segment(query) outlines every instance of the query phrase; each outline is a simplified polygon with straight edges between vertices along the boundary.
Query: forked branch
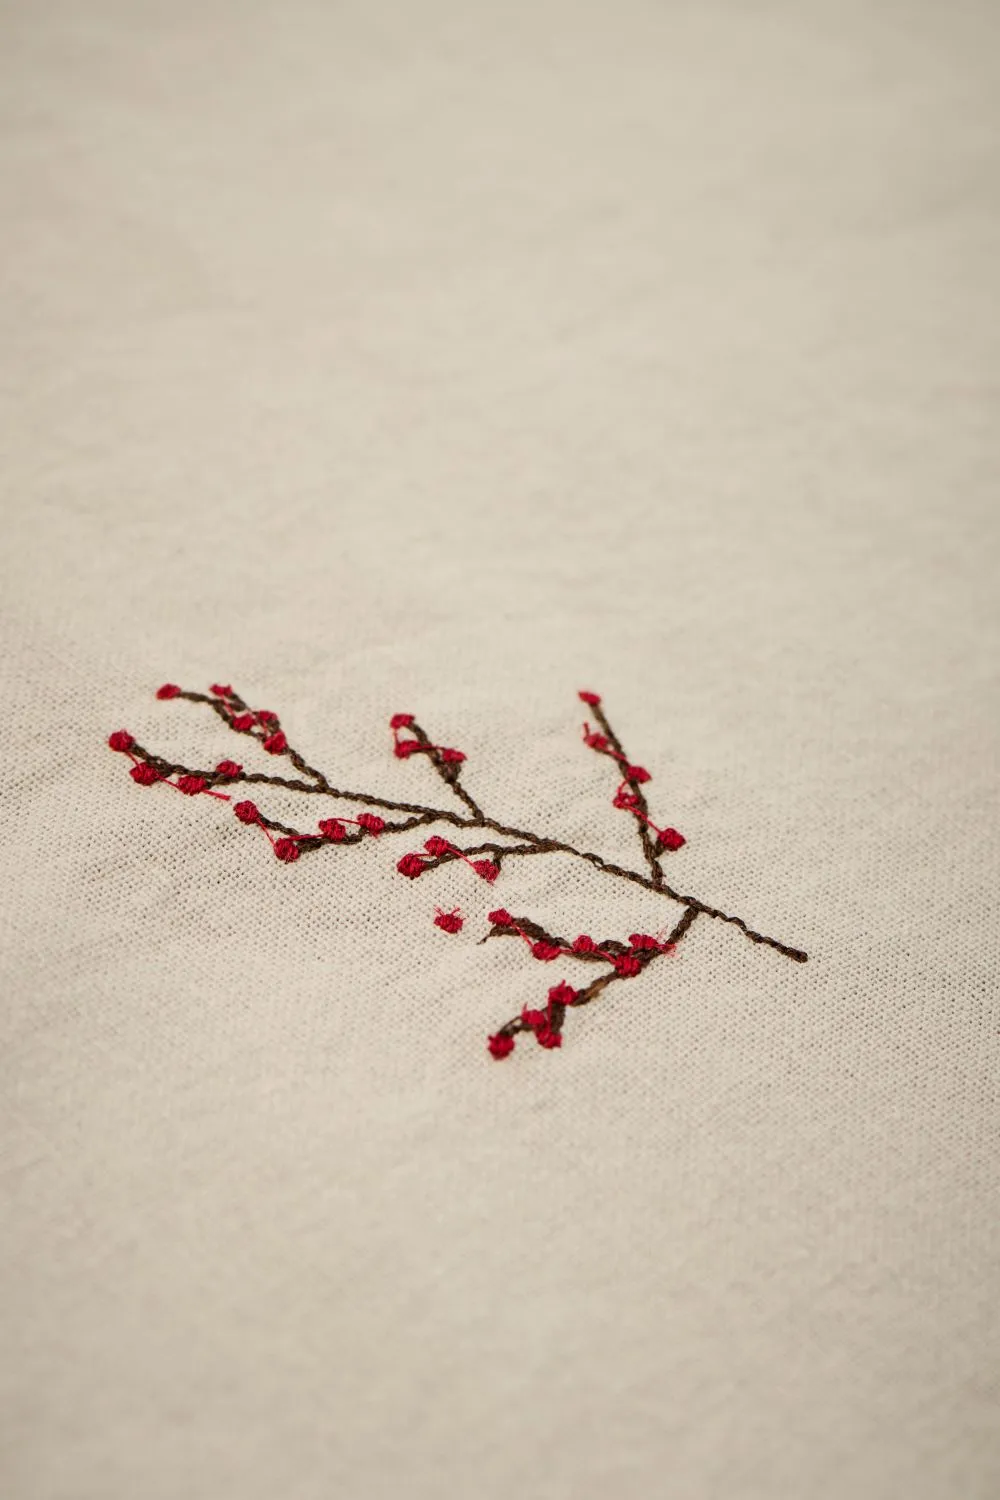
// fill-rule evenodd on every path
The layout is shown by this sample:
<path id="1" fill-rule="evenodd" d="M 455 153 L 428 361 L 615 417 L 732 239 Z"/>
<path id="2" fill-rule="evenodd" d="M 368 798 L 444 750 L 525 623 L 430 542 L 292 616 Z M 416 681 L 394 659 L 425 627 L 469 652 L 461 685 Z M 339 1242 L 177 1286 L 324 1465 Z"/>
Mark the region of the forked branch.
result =
<path id="1" fill-rule="evenodd" d="M 463 861 L 479 879 L 493 885 L 507 860 L 552 853 L 582 860 L 609 877 L 641 886 L 685 908 L 666 939 L 642 933 L 596 941 L 584 933 L 571 940 L 555 936 L 529 917 L 515 917 L 503 907 L 490 913 L 491 928 L 484 939 L 515 936 L 527 944 L 534 959 L 549 963 L 561 958 L 602 966 L 602 973 L 583 989 L 575 990 L 563 980 L 550 988 L 544 1010 L 526 1007 L 488 1040 L 493 1057 L 509 1056 L 518 1033 L 530 1030 L 543 1048 L 560 1047 L 566 1012 L 592 1003 L 613 983 L 638 976 L 665 955 L 673 953 L 697 917 L 704 916 L 737 926 L 752 942 L 767 946 L 800 963 L 807 954 L 751 928 L 744 919 L 674 889 L 665 879 L 661 859 L 682 849 L 686 840 L 673 828 L 654 824 L 644 788 L 652 780 L 648 771 L 629 760 L 597 694 L 582 692 L 578 695 L 591 710 L 599 728 L 583 725 L 583 740 L 591 750 L 616 761 L 620 779 L 611 804 L 632 816 L 649 873 L 620 866 L 593 851 L 510 825 L 486 814 L 461 781 L 467 756 L 460 750 L 434 742 L 411 713 L 396 713 L 390 721 L 395 757 L 406 760 L 423 756 L 464 808 L 464 812 L 339 788 L 290 745 L 276 712 L 252 708 L 228 685 L 214 684 L 207 695 L 165 683 L 156 697 L 206 704 L 232 732 L 258 742 L 265 753 L 290 763 L 298 777 L 246 770 L 241 763 L 226 759 L 209 771 L 172 762 L 141 746 L 126 729 L 109 736 L 109 747 L 129 757 L 133 781 L 142 786 L 167 785 L 188 796 L 206 795 L 230 803 L 240 823 L 261 829 L 278 860 L 289 865 L 308 853 L 439 824 L 469 832 L 489 831 L 500 838 L 462 845 L 439 833 L 427 837 L 421 849 L 403 854 L 395 868 L 411 880 L 447 864 Z M 266 816 L 251 799 L 234 800 L 231 790 L 241 786 L 266 787 L 353 804 L 354 813 L 322 818 L 310 829 L 296 828 Z M 451 934 L 462 930 L 461 913 L 438 909 L 434 924 Z M 389 821 L 381 813 L 403 815 Z"/>

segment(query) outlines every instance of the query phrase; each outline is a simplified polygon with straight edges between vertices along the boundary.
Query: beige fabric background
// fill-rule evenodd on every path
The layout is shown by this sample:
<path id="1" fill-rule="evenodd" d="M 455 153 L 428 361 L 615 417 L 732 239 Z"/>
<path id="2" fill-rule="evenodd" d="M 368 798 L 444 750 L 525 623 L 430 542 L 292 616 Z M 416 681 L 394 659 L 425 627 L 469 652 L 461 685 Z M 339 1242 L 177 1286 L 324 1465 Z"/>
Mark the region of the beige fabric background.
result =
<path id="1" fill-rule="evenodd" d="M 996 653 L 1000 9 L 989 3 L 596 3 L 10 0 L 0 8 L 4 863 L 0 1159 L 2 1188 L 1 1491 L 10 1500 L 356 1500 L 393 1496 L 547 1500 L 986 1500 L 1000 1492 Z M 103 739 L 122 724 L 161 750 L 200 759 L 236 748 L 203 711 L 150 696 L 162 679 L 233 682 L 340 781 L 418 800 L 441 796 L 426 767 L 392 760 L 386 718 L 404 708 L 469 754 L 468 782 L 491 810 L 638 861 L 605 766 L 579 745 L 577 687 L 600 689 L 630 752 L 653 770 L 652 808 L 689 835 L 670 877 L 813 955 L 803 968 L 702 921 L 677 960 L 570 1020 L 561 1054 L 524 1044 L 500 1067 L 484 1056 L 484 1036 L 555 978 L 513 944 L 475 945 L 493 903 L 604 933 L 661 924 L 677 910 L 558 860 L 523 861 L 491 893 L 458 869 L 410 885 L 391 869 L 406 843 L 279 863 L 217 803 L 136 788 Z M 434 904 L 461 902 L 470 922 L 458 938 L 431 926 Z"/>

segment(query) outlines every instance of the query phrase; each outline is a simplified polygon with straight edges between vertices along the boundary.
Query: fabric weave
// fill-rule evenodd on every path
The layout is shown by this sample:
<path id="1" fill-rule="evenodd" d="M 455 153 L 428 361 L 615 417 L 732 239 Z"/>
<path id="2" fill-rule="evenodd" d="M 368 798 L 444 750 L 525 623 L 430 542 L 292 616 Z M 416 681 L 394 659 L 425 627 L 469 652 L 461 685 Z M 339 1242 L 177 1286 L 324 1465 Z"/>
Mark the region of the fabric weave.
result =
<path id="1" fill-rule="evenodd" d="M 647 1500 L 993 1500 L 999 1491 L 1000 927 L 997 897 L 997 279 L 1000 11 L 974 2 L 872 5 L 856 0 L 467 4 L 81 0 L 5 7 L 0 18 L 0 423 L 4 534 L 0 582 L 5 881 L 0 991 L 0 1490 L 8 1500 L 439 1500 Z M 463 749 L 462 783 L 494 813 L 643 869 L 633 818 L 612 806 L 614 767 L 581 742 L 579 688 L 599 690 L 629 755 L 650 769 L 649 816 L 688 839 L 668 860 L 671 881 L 810 954 L 801 965 L 705 919 L 672 955 L 569 1019 L 563 1046 L 490 1059 L 486 1036 L 576 971 L 511 941 L 477 942 L 502 907 L 562 934 L 656 934 L 679 908 L 559 856 L 514 861 L 489 885 L 460 862 L 408 881 L 378 838 L 284 862 L 222 802 L 134 784 L 106 737 L 120 727 L 179 763 L 275 762 L 190 703 L 153 696 L 165 682 L 228 685 L 278 713 L 291 744 L 344 783 L 419 802 L 447 794 L 423 756 L 394 757 L 390 715 L 414 712 L 434 743 Z M 293 795 L 253 793 L 269 817 L 295 821 Z"/>

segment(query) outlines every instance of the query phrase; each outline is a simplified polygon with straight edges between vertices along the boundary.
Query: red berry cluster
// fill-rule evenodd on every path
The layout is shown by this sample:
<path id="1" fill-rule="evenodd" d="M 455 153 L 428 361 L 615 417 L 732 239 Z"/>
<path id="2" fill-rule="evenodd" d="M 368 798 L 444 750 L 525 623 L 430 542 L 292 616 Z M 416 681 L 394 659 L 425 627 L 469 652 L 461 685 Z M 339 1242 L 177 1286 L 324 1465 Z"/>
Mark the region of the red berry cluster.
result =
<path id="1" fill-rule="evenodd" d="M 243 824 L 261 827 L 272 846 L 276 858 L 285 863 L 295 863 L 305 847 L 316 847 L 326 841 L 337 843 L 343 842 L 350 837 L 346 825 L 350 824 L 362 830 L 351 840 L 357 842 L 365 833 L 377 838 L 385 829 L 385 821 L 377 815 L 363 813 L 356 819 L 324 819 L 319 821 L 317 833 L 288 833 L 276 840 L 270 831 L 274 825 L 265 820 L 253 801 L 245 800 L 234 804 L 234 814 Z"/>
<path id="2" fill-rule="evenodd" d="M 190 773 L 181 773 L 173 781 L 170 769 L 161 769 L 149 761 L 137 757 L 133 752 L 136 741 L 129 731 L 123 729 L 113 732 L 108 738 L 108 745 L 113 751 L 126 754 L 132 762 L 131 777 L 137 785 L 148 787 L 159 783 L 172 787 L 185 795 L 194 796 L 202 793 L 227 801 L 231 799 L 225 794 L 211 790 L 210 783 L 227 779 L 229 774 L 227 768 L 235 763 L 222 761 L 211 777 Z"/>
<path id="3" fill-rule="evenodd" d="M 562 1046 L 562 1021 L 566 1009 L 576 1003 L 579 998 L 579 993 L 563 981 L 548 990 L 548 1002 L 544 1010 L 523 1006 L 519 1019 L 518 1029 L 532 1032 L 539 1046 L 550 1050 Z M 514 1052 L 515 1040 L 511 1030 L 504 1028 L 488 1038 L 488 1051 L 493 1058 L 500 1060 Z"/>
<path id="4" fill-rule="evenodd" d="M 414 879 L 443 863 L 456 859 L 463 861 L 483 880 L 493 884 L 500 872 L 499 865 L 488 859 L 471 859 L 459 848 L 441 836 L 431 836 L 424 843 L 423 849 L 430 858 L 419 852 L 405 853 L 397 863 L 396 869 L 407 878 Z"/>
<path id="5" fill-rule="evenodd" d="M 510 929 L 524 940 L 536 960 L 550 963 L 561 956 L 606 959 L 621 978 L 633 977 L 640 972 L 643 964 L 640 954 L 667 953 L 674 951 L 674 945 L 656 937 L 644 934 L 632 934 L 629 939 L 630 949 L 623 951 L 623 945 L 617 943 L 612 947 L 598 943 L 587 934 L 579 934 L 569 945 L 545 938 L 536 938 L 524 928 L 512 914 L 503 907 L 489 913 L 489 918 L 495 929 Z"/>

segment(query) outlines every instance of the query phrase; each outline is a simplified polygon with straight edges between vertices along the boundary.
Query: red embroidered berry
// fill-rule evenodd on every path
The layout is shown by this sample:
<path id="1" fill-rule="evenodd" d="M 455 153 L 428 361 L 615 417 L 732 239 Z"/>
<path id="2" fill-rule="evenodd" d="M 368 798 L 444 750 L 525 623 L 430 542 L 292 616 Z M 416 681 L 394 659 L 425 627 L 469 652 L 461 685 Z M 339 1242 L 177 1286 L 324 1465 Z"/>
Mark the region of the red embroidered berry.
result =
<path id="1" fill-rule="evenodd" d="M 612 960 L 615 969 L 620 977 L 634 977 L 640 973 L 642 966 L 638 958 L 630 954 L 615 955 Z"/>
<path id="2" fill-rule="evenodd" d="M 420 742 L 416 740 L 406 740 L 396 742 L 394 749 L 394 755 L 398 758 L 407 758 L 415 752 L 421 750 Z"/>
<path id="3" fill-rule="evenodd" d="M 269 754 L 282 754 L 287 748 L 287 740 L 283 731 L 279 730 L 263 739 L 263 747 Z"/>
<path id="4" fill-rule="evenodd" d="M 335 842 L 343 841 L 346 836 L 346 826 L 338 819 L 324 819 L 319 822 L 318 826 L 321 833 L 327 838 Z"/>
<path id="5" fill-rule="evenodd" d="M 499 866 L 488 860 L 481 860 L 472 862 L 472 867 L 480 878 L 490 883 L 494 883 L 500 873 Z"/>
<path id="6" fill-rule="evenodd" d="M 501 1033 L 488 1037 L 488 1050 L 493 1059 L 500 1060 L 507 1057 L 514 1051 L 515 1045 L 514 1038 L 509 1035 Z"/>
<path id="7" fill-rule="evenodd" d="M 654 951 L 659 949 L 660 945 L 657 939 L 652 935 L 634 933 L 630 935 L 629 941 L 633 949 L 639 951 Z"/>
<path id="8" fill-rule="evenodd" d="M 300 857 L 300 850 L 296 841 L 289 837 L 284 837 L 277 840 L 274 846 L 274 853 L 276 858 L 283 862 L 289 863 L 294 862 Z"/>
<path id="9" fill-rule="evenodd" d="M 132 767 L 129 774 L 136 783 L 143 786 L 151 786 L 161 779 L 160 775 L 152 766 L 144 761 Z"/>
<path id="10" fill-rule="evenodd" d="M 613 806 L 619 809 L 633 811 L 638 807 L 638 795 L 620 788 L 616 793 L 613 799 Z"/>
<path id="11" fill-rule="evenodd" d="M 649 782 L 651 779 L 651 775 L 644 767 L 636 765 L 630 765 L 626 767 L 628 778 L 635 783 L 642 784 Z"/>
<path id="12" fill-rule="evenodd" d="M 589 936 L 585 934 L 580 934 L 574 941 L 572 945 L 573 951 L 577 953 L 589 953 L 594 951 L 596 947 L 594 940 Z"/>
<path id="13" fill-rule="evenodd" d="M 547 1024 L 547 1019 L 543 1011 L 536 1009 L 531 1009 L 524 1007 L 521 1014 L 522 1023 L 529 1029 L 535 1030 Z"/>
<path id="14" fill-rule="evenodd" d="M 219 762 L 215 768 L 216 774 L 222 776 L 229 778 L 238 776 L 242 771 L 242 765 L 231 760 L 224 760 Z"/>
<path id="15" fill-rule="evenodd" d="M 440 836 L 432 836 L 425 841 L 424 847 L 433 857 L 439 857 L 447 854 L 452 851 L 452 846 L 447 839 Z"/>
<path id="16" fill-rule="evenodd" d="M 256 805 L 252 801 L 246 800 L 235 804 L 233 808 L 234 813 L 238 820 L 245 824 L 250 825 L 258 823 L 260 819 L 260 814 Z"/>
<path id="17" fill-rule="evenodd" d="M 224 698 L 230 698 L 234 694 L 231 685 L 212 684 L 210 688 L 210 692 L 215 695 Z"/>
<path id="18" fill-rule="evenodd" d="M 396 867 L 399 872 L 409 878 L 418 878 L 427 868 L 419 853 L 407 853 L 399 860 Z"/>
<path id="19" fill-rule="evenodd" d="M 440 908 L 436 908 L 437 914 L 434 919 L 434 924 L 448 933 L 458 933 L 462 928 L 465 922 L 457 908 L 450 912 L 445 912 Z"/>
<path id="20" fill-rule="evenodd" d="M 663 848 L 672 852 L 678 850 L 685 845 L 686 841 L 685 837 L 676 830 L 671 827 L 661 831 L 659 835 L 659 841 Z"/>
<path id="21" fill-rule="evenodd" d="M 390 720 L 390 727 L 394 730 L 409 727 L 414 721 L 415 716 L 411 713 L 395 713 Z"/>
<path id="22" fill-rule="evenodd" d="M 503 927 L 514 925 L 514 919 L 510 912 L 502 908 L 500 908 L 488 913 L 488 918 L 493 925 Z"/>
<path id="23" fill-rule="evenodd" d="M 385 829 L 385 820 L 376 815 L 368 813 L 359 814 L 357 821 L 358 825 L 374 837 L 379 836 Z"/>
<path id="24" fill-rule="evenodd" d="M 584 735 L 584 742 L 591 748 L 597 751 L 602 752 L 607 750 L 610 742 L 605 735 L 595 732 L 588 731 Z"/>
<path id="25" fill-rule="evenodd" d="M 578 694 L 579 699 L 590 706 L 596 706 L 600 704 L 601 700 L 600 696 L 595 693 L 587 691 L 580 691 Z"/>
<path id="26" fill-rule="evenodd" d="M 441 748 L 440 752 L 442 761 L 451 764 L 457 764 L 465 761 L 467 757 L 464 753 L 457 749 L 451 748 Z"/>
<path id="27" fill-rule="evenodd" d="M 266 710 L 259 710 L 256 716 L 257 720 L 261 725 L 265 725 L 278 722 L 278 715 L 272 711 Z"/>
<path id="28" fill-rule="evenodd" d="M 538 1044 L 547 1049 L 559 1048 L 562 1044 L 562 1035 L 560 1031 L 555 1030 L 548 1024 L 535 1031 L 535 1038 Z"/>
<path id="29" fill-rule="evenodd" d="M 179 778 L 176 784 L 183 793 L 190 796 L 196 795 L 205 790 L 207 783 L 205 778 L 194 775 L 184 775 Z"/>
<path id="30" fill-rule="evenodd" d="M 254 721 L 253 716 L 249 713 L 245 713 L 233 717 L 230 721 L 230 727 L 238 732 L 247 732 L 253 727 Z"/>
<path id="31" fill-rule="evenodd" d="M 538 960 L 547 962 L 552 961 L 559 957 L 562 950 L 558 947 L 541 940 L 532 944 L 532 954 Z"/>
<path id="32" fill-rule="evenodd" d="M 564 1006 L 572 1005 L 577 997 L 577 991 L 562 980 L 548 991 L 550 1004 L 560 1004 Z"/>
<path id="33" fill-rule="evenodd" d="M 164 700 L 173 698 L 179 695 L 182 690 L 178 685 L 171 683 L 165 683 L 157 690 L 156 695 L 157 699 Z"/>
<path id="34" fill-rule="evenodd" d="M 130 751 L 135 742 L 134 737 L 126 730 L 122 729 L 114 732 L 109 736 L 107 743 L 112 750 L 118 752 L 126 752 Z"/>

